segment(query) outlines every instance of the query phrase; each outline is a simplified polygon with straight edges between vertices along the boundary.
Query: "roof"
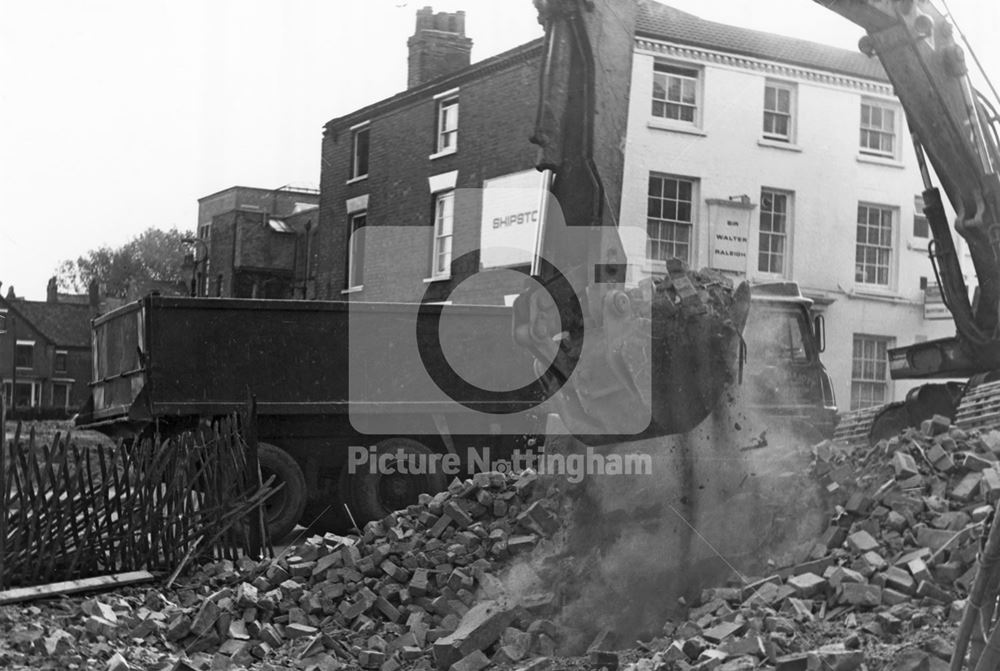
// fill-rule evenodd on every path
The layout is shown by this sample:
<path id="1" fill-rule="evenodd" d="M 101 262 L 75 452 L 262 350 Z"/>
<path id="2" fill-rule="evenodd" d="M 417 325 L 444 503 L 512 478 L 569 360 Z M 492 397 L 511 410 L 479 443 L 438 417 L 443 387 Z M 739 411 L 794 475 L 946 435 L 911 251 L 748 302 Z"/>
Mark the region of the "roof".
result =
<path id="1" fill-rule="evenodd" d="M 500 70 L 541 55 L 543 39 L 538 38 L 502 53 L 470 65 L 456 72 L 436 78 L 418 86 L 411 88 L 329 121 L 324 125 L 328 129 L 343 125 L 348 125 L 368 117 L 376 116 L 384 110 L 396 108 L 412 100 L 424 100 L 431 91 L 444 91 L 486 74 Z"/>
<path id="2" fill-rule="evenodd" d="M 268 193 L 280 192 L 287 193 L 292 193 L 309 196 L 319 197 L 319 190 L 311 187 L 299 186 L 289 184 L 274 188 L 254 187 L 238 185 L 227 187 L 197 199 L 199 203 L 203 201 L 232 191 L 243 190 Z"/>
<path id="3" fill-rule="evenodd" d="M 653 0 L 637 0 L 639 7 L 636 26 L 636 35 L 682 44 L 702 47 L 874 80 L 888 82 L 888 77 L 877 59 L 867 57 L 857 51 L 848 50 L 799 39 L 706 20 Z M 544 40 L 540 38 L 421 85 L 404 91 L 327 122 L 326 128 L 348 125 L 404 104 L 411 100 L 425 98 L 430 91 L 446 90 L 483 75 L 539 55 Z"/>
<path id="4" fill-rule="evenodd" d="M 791 64 L 887 82 L 888 78 L 878 59 L 869 58 L 858 51 L 842 49 L 809 41 L 706 20 L 694 15 L 652 0 L 639 0 L 636 33 L 647 37 Z"/>
<path id="5" fill-rule="evenodd" d="M 90 347 L 90 321 L 93 314 L 90 306 L 85 304 L 33 301 L 17 299 L 4 301 L 5 305 L 16 312 L 56 346 L 77 347 Z"/>

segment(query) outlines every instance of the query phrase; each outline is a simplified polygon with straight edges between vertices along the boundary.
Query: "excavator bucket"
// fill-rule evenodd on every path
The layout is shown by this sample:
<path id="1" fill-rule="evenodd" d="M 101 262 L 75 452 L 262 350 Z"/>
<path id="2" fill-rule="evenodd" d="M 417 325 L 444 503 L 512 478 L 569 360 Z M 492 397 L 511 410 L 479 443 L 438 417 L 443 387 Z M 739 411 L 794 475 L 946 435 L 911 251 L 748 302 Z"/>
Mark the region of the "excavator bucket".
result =
<path id="1" fill-rule="evenodd" d="M 596 445 L 689 432 L 707 418 L 739 380 L 742 363 L 742 332 L 750 307 L 750 290 L 745 282 L 734 289 L 731 279 L 713 270 L 691 272 L 682 261 L 671 259 L 667 276 L 645 281 L 633 290 L 612 290 L 603 295 L 599 311 L 576 315 L 570 307 L 575 303 L 566 284 L 553 283 L 522 295 L 515 304 L 515 333 L 518 340 L 536 355 L 536 371 L 567 430 L 585 443 Z"/>

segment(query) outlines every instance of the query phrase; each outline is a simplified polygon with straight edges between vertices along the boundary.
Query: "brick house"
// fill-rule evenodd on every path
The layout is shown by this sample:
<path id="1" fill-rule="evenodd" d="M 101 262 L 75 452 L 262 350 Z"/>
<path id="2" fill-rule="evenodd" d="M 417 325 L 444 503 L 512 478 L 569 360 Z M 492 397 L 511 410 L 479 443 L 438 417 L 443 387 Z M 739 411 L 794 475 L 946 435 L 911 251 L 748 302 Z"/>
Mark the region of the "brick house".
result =
<path id="1" fill-rule="evenodd" d="M 71 413 L 87 400 L 91 375 L 90 319 L 100 310 L 96 291 L 84 297 L 57 293 L 54 277 L 49 283 L 46 301 L 31 301 L 16 297 L 11 290 L 0 301 L 0 311 L 4 324 L 0 337 L 0 373 L 6 398 L 11 399 L 12 381 L 14 385 L 13 399 L 18 409 L 37 408 L 62 410 Z"/>
<path id="2" fill-rule="evenodd" d="M 315 189 L 289 186 L 274 189 L 234 186 L 199 199 L 198 238 L 202 243 L 197 251 L 196 282 L 198 295 L 255 298 L 303 298 L 312 284 L 311 255 L 310 249 L 318 222 L 319 193 Z"/>
<path id="3" fill-rule="evenodd" d="M 430 8 L 418 10 L 415 33 L 409 40 L 408 90 L 326 123 L 323 139 L 319 211 L 320 232 L 315 245 L 316 284 L 314 297 L 329 299 L 443 301 L 462 280 L 479 272 L 480 221 L 484 204 L 476 193 L 462 190 L 496 186 L 530 186 L 538 194 L 539 174 L 534 170 L 535 148 L 527 142 L 533 128 L 542 46 L 539 39 L 470 66 L 471 40 L 464 35 L 464 12 L 434 14 Z M 486 301 L 518 292 L 523 281 L 512 275 L 497 278 Z M 502 211 L 537 212 L 537 194 L 525 202 L 496 205 Z M 367 228 L 368 235 L 356 237 L 350 245 L 351 232 Z"/>

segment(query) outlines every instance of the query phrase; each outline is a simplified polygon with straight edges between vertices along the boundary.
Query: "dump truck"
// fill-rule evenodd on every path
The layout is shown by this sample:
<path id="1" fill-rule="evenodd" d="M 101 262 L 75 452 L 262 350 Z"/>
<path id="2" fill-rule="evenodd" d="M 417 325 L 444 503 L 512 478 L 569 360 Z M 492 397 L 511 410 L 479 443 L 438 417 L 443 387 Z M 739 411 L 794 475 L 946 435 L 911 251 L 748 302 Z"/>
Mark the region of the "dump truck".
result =
<path id="1" fill-rule="evenodd" d="M 420 474 L 380 473 L 363 468 L 352 473 L 345 467 L 351 450 L 363 449 L 374 454 L 457 454 L 460 474 L 468 470 L 470 455 L 503 461 L 513 450 L 533 448 L 546 420 L 527 354 L 514 345 L 510 336 L 510 308 L 499 306 L 449 306 L 281 300 L 170 297 L 152 294 L 93 320 L 93 379 L 90 397 L 75 423 L 124 440 L 183 431 L 245 409 L 250 395 L 256 399 L 261 474 L 284 484 L 265 511 L 270 535 L 279 539 L 300 522 L 324 529 L 342 529 L 376 519 L 416 501 L 418 493 L 439 491 L 447 485 L 448 468 L 430 468 Z M 469 363 L 494 384 L 515 390 L 499 399 L 488 390 L 466 385 L 436 397 L 435 387 L 448 384 L 430 362 L 416 355 L 409 370 L 384 353 L 416 345 L 417 339 L 438 343 L 437 327 L 444 309 L 462 332 L 451 333 L 451 341 L 474 345 L 447 349 L 449 365 L 458 370 Z M 351 359 L 364 362 L 364 375 L 352 374 Z"/>
<path id="2" fill-rule="evenodd" d="M 778 429 L 808 446 L 832 437 L 838 420 L 838 409 L 831 379 L 820 357 L 825 347 L 825 322 L 823 314 L 813 312 L 813 301 L 803 295 L 798 284 L 791 281 L 769 281 L 752 285 L 751 307 L 744 335 L 747 351 L 742 385 L 746 412 L 758 416 L 772 429 Z"/>

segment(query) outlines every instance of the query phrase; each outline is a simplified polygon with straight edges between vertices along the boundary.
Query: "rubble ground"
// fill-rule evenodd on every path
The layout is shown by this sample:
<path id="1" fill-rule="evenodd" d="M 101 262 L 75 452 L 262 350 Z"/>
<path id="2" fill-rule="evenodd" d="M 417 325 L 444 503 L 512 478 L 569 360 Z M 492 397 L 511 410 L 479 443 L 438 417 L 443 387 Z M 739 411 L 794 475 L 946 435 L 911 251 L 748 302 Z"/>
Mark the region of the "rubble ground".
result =
<path id="1" fill-rule="evenodd" d="M 116 592 L 0 607 L 0 667 L 14 669 L 238 669 L 431 669 L 473 671 L 490 667 L 536 671 L 565 668 L 643 671 L 706 671 L 852 669 L 907 671 L 945 669 L 975 571 L 976 556 L 1000 494 L 1000 433 L 967 433 L 937 418 L 869 449 L 824 442 L 812 447 L 811 474 L 833 503 L 828 527 L 787 561 L 774 561 L 760 577 L 737 576 L 717 586 L 707 586 L 673 618 L 638 642 L 628 632 L 600 631 L 583 655 L 561 657 L 573 633 L 562 629 L 560 596 L 542 581 L 525 590 L 512 590 L 517 572 L 556 554 L 564 541 L 566 492 L 529 471 L 519 474 L 481 473 L 368 526 L 360 536 L 315 535 L 273 560 L 201 563 L 175 589 L 125 588 Z"/>

